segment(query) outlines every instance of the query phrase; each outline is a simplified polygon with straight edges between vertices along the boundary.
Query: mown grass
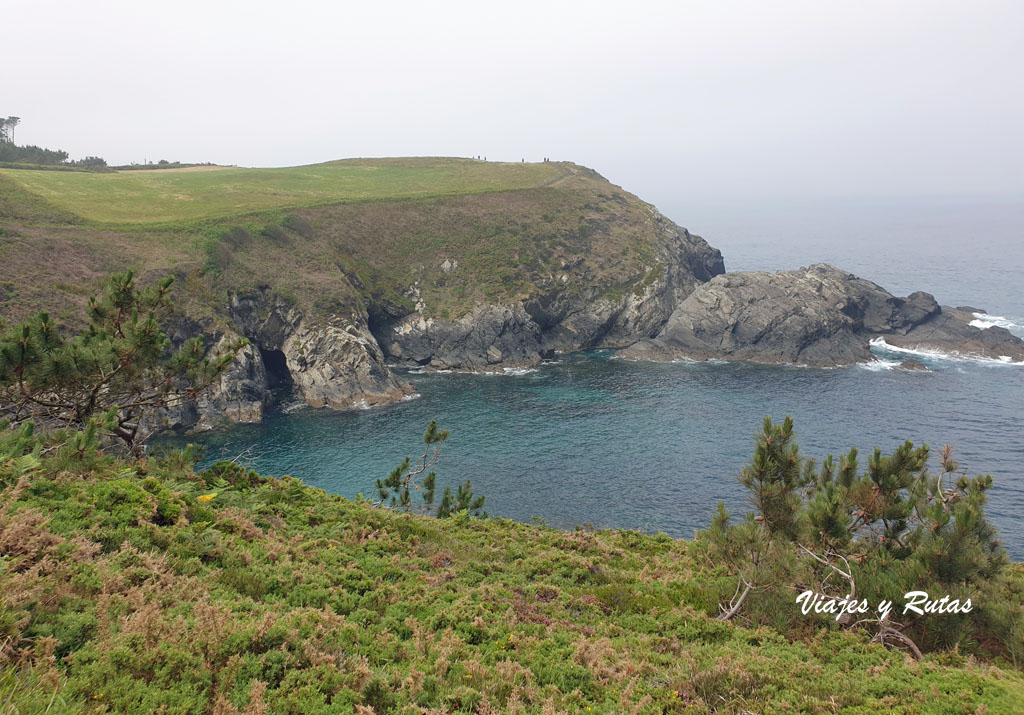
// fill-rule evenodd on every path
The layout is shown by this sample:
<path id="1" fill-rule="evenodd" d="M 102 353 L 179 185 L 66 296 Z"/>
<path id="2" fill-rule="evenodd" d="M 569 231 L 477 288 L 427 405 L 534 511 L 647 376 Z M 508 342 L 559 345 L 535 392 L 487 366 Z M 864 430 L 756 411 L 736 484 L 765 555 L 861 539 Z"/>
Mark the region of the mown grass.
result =
<path id="1" fill-rule="evenodd" d="M 1024 709 L 1024 678 L 1019 670 L 953 654 L 927 657 L 921 663 L 868 642 L 865 637 L 811 623 L 805 638 L 792 642 L 769 628 L 750 630 L 711 618 L 728 580 L 694 543 L 628 531 L 564 532 L 501 520 L 435 520 L 346 501 L 287 477 L 271 480 L 237 468 L 217 467 L 197 475 L 178 457 L 125 462 L 97 455 L 78 462 L 57 451 L 17 484 L 12 476 L 24 461 L 0 465 L 0 712 L 330 713 L 532 712 L 659 713 L 689 712 L 1016 713 Z"/>
<path id="2" fill-rule="evenodd" d="M 488 192 L 536 187 L 558 179 L 567 173 L 565 165 L 555 163 L 525 164 L 486 162 L 464 159 L 416 159 L 348 160 L 288 168 L 197 167 L 96 173 L 25 170 L 0 168 L 0 175 L 65 212 L 101 224 L 143 223 L 147 224 L 185 221 L 226 216 L 267 209 L 295 208 L 347 201 Z"/>

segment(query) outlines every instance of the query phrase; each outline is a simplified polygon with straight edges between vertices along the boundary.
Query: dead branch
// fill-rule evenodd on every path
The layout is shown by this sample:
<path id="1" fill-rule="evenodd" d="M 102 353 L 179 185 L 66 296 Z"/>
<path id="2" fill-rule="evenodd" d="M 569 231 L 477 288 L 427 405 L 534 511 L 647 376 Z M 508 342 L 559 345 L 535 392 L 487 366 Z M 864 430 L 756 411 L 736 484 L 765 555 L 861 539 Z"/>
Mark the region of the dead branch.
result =
<path id="1" fill-rule="evenodd" d="M 730 601 L 728 609 L 720 604 L 720 608 L 722 612 L 717 618 L 722 621 L 728 621 L 738 612 L 744 600 L 752 589 L 752 585 L 741 576 L 734 595 Z M 740 594 L 740 584 L 746 586 Z"/>

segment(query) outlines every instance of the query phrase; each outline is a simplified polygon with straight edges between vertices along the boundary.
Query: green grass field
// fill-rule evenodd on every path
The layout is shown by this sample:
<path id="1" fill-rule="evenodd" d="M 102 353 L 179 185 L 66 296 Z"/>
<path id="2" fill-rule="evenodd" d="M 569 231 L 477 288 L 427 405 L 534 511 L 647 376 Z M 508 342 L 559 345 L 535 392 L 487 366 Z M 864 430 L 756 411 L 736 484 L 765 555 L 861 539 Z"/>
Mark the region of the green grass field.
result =
<path id="1" fill-rule="evenodd" d="M 0 174 L 59 209 L 93 222 L 106 224 L 157 223 L 213 218 L 268 209 L 305 207 L 351 201 L 465 194 L 532 188 L 552 183 L 572 172 L 566 163 L 517 164 L 446 158 L 407 159 L 355 159 L 288 168 L 252 168 L 198 167 L 182 169 L 101 173 L 0 169 Z"/>

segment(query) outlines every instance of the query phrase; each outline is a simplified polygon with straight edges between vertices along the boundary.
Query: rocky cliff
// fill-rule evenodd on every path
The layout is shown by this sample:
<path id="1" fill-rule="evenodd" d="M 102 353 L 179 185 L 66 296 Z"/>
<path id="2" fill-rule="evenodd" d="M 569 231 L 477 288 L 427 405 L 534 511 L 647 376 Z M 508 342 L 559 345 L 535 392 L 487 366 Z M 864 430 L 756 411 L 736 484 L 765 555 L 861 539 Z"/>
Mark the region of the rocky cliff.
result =
<path id="1" fill-rule="evenodd" d="M 231 295 L 227 313 L 229 332 L 216 332 L 191 321 L 180 332 L 181 338 L 203 332 L 214 346 L 241 335 L 249 340 L 220 382 L 197 405 L 172 416 L 167 423 L 205 428 L 232 422 L 259 422 L 282 388 L 290 388 L 290 395 L 314 407 L 353 408 L 395 402 L 411 394 L 410 386 L 396 378 L 389 366 L 424 366 L 430 369 L 482 370 L 534 365 L 557 352 L 600 346 L 621 347 L 657 333 L 679 301 L 704 282 L 725 271 L 721 253 L 650 208 L 650 220 L 655 239 L 652 265 L 644 268 L 645 281 L 622 291 L 594 280 L 591 256 L 583 255 L 563 264 L 542 288 L 513 302 L 484 303 L 453 319 L 429 315 L 416 284 L 407 291 L 418 299 L 413 308 L 402 309 L 392 301 L 374 302 L 372 295 L 361 308 L 328 315 L 310 315 L 278 296 L 271 286 Z M 447 260 L 444 274 L 458 270 L 454 261 Z M 341 275 L 337 280 L 355 283 L 354 290 L 366 287 Z"/>
<path id="2" fill-rule="evenodd" d="M 873 360 L 870 342 L 882 338 L 889 346 L 942 351 L 1014 361 L 1024 360 L 1024 342 L 1000 327 L 981 329 L 970 325 L 974 309 L 944 307 L 924 291 L 898 298 L 876 284 L 824 263 L 793 271 L 725 273 L 721 254 L 700 238 L 652 212 L 659 243 L 651 279 L 626 292 L 610 292 L 593 283 L 584 289 L 589 268 L 586 255 L 569 264 L 542 289 L 515 302 L 483 304 L 452 320 L 429 315 L 423 302 L 404 312 L 391 303 L 349 313 L 312 319 L 267 289 L 231 298 L 230 317 L 238 333 L 251 341 L 214 392 L 203 401 L 195 415 L 201 428 L 231 421 L 260 421 L 263 409 L 274 400 L 274 384 L 289 384 L 294 396 L 315 407 L 349 408 L 394 402 L 410 394 L 411 388 L 396 378 L 389 366 L 421 366 L 431 369 L 484 370 L 534 365 L 555 353 L 595 347 L 620 347 L 622 357 L 660 361 L 682 358 L 702 360 L 710 358 L 832 367 Z"/>
<path id="3" fill-rule="evenodd" d="M 723 256 L 704 241 L 651 209 L 650 219 L 656 236 L 654 257 L 646 272 L 647 279 L 622 291 L 609 292 L 609 286 L 590 281 L 590 256 L 582 255 L 560 266 L 560 271 L 537 290 L 513 303 L 479 305 L 457 319 L 426 317 L 418 310 L 376 321 L 372 329 L 389 361 L 402 366 L 425 366 L 432 369 L 481 369 L 491 366 L 530 366 L 555 353 L 594 347 L 621 347 L 653 335 L 662 327 L 676 305 L 699 285 L 724 272 Z"/>
<path id="4" fill-rule="evenodd" d="M 240 351 L 218 384 L 201 397 L 199 403 L 171 416 L 170 421 L 180 426 L 195 426 L 202 429 L 229 423 L 249 423 L 262 421 L 265 409 L 284 395 L 300 400 L 312 407 L 348 408 L 365 407 L 398 401 L 411 393 L 411 386 L 396 379 L 385 362 L 384 356 L 368 327 L 366 312 L 345 315 L 309 316 L 276 295 L 269 286 L 249 294 L 231 296 L 228 314 L 234 331 L 226 334 L 212 333 L 197 326 L 184 332 L 186 336 L 204 332 L 218 352 L 227 341 L 242 336 L 250 343 Z"/>

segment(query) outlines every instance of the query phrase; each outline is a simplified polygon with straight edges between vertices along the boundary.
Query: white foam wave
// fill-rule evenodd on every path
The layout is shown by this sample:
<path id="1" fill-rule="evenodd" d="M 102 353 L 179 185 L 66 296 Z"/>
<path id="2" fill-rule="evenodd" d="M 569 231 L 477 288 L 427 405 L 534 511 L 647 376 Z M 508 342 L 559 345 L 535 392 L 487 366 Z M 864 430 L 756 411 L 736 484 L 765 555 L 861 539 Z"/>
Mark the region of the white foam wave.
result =
<path id="1" fill-rule="evenodd" d="M 903 354 L 934 361 L 961 362 L 967 362 L 997 365 L 1024 365 L 1024 361 L 1014 362 L 1010 356 L 1000 356 L 996 358 L 972 354 L 964 354 L 954 351 L 947 352 L 931 349 L 909 348 L 891 345 L 879 336 L 870 340 L 870 346 L 884 352 Z"/>
<path id="2" fill-rule="evenodd" d="M 494 370 L 476 371 L 464 371 L 468 374 L 477 374 L 487 376 L 506 376 L 511 377 L 522 376 L 531 373 L 537 372 L 537 368 L 517 367 L 505 367 L 498 371 Z"/>
<path id="3" fill-rule="evenodd" d="M 857 367 L 867 370 L 876 372 L 892 370 L 900 365 L 900 361 L 876 359 L 868 362 L 857 363 Z"/>
<path id="4" fill-rule="evenodd" d="M 528 374 L 537 372 L 537 368 L 523 368 L 507 367 L 503 369 L 503 374 L 511 376 L 520 376 Z"/>
<path id="5" fill-rule="evenodd" d="M 1001 316 L 990 315 L 982 312 L 973 312 L 975 320 L 970 321 L 969 325 L 982 329 L 987 329 L 993 327 L 1000 327 L 1009 330 L 1024 330 L 1024 325 L 1018 323 L 1011 319 Z"/>
<path id="6" fill-rule="evenodd" d="M 284 405 L 280 408 L 282 413 L 289 414 L 298 410 L 303 409 L 308 407 L 307 403 L 303 401 L 296 401 Z"/>
<path id="7" fill-rule="evenodd" d="M 539 371 L 537 367 L 504 367 L 499 370 L 457 369 L 447 369 L 429 370 L 425 368 L 413 368 L 408 370 L 408 374 L 459 374 L 493 376 L 520 376 Z M 557 364 L 544 362 L 543 364 Z"/>

